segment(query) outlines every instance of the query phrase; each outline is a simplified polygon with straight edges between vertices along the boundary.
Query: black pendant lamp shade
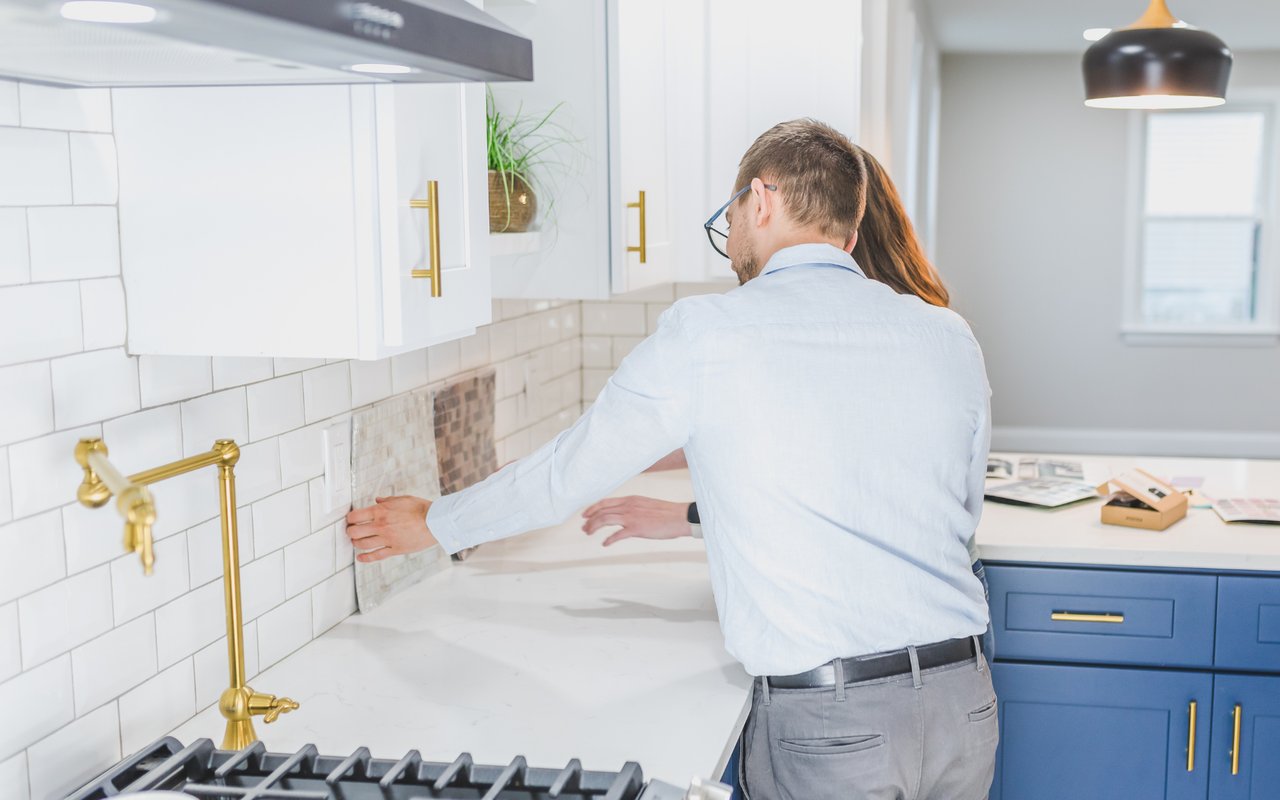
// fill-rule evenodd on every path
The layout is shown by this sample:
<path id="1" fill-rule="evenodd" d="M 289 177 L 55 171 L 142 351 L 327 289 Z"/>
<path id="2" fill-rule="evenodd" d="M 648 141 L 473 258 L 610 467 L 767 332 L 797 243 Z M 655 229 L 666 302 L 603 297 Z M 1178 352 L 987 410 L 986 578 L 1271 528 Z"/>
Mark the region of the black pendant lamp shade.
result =
<path id="1" fill-rule="evenodd" d="M 1143 109 L 1200 108 L 1224 104 L 1233 57 L 1225 43 L 1215 35 L 1186 25 L 1170 14 L 1164 0 L 1153 0 L 1145 15 L 1131 26 L 1113 31 L 1094 43 L 1085 53 L 1083 67 L 1087 105 L 1104 108 Z"/>

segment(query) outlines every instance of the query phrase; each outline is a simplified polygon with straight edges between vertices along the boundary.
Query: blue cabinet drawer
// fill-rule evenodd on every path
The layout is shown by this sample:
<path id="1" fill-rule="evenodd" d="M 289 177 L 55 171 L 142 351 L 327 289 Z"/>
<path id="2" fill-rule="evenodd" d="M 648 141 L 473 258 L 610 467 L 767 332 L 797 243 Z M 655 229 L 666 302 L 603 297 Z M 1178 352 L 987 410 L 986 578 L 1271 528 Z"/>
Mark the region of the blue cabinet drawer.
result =
<path id="1" fill-rule="evenodd" d="M 1215 666 L 1236 669 L 1256 669 L 1280 673 L 1280 578 L 1256 577 L 1224 577 L 1219 578 Z"/>
<path id="2" fill-rule="evenodd" d="M 1218 580 L 1216 576 L 991 565 L 987 569 L 997 659 L 1157 665 L 1212 666 L 1214 653 L 1215 600 Z"/>

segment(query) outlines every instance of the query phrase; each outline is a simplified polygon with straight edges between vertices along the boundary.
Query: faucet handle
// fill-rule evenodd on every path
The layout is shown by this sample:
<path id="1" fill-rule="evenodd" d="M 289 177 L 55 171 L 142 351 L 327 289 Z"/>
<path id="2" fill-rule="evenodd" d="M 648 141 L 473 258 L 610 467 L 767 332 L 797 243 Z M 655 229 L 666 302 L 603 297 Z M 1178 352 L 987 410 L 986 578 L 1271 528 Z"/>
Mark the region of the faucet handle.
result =
<path id="1" fill-rule="evenodd" d="M 263 715 L 265 723 L 269 724 L 275 722 L 281 714 L 287 713 L 298 709 L 301 705 L 296 701 L 287 697 L 278 697 L 254 691 L 249 700 L 248 708 L 251 715 Z"/>

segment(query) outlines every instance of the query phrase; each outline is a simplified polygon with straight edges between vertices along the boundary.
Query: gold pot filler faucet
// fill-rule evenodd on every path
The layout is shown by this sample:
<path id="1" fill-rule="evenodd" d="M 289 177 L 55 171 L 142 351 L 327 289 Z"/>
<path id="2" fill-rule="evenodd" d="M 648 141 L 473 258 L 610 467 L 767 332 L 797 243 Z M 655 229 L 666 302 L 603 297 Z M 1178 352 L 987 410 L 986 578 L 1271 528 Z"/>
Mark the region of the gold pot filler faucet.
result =
<path id="1" fill-rule="evenodd" d="M 220 696 L 219 709 L 227 721 L 222 749 L 241 750 L 256 740 L 251 717 L 262 715 L 266 723 L 274 722 L 281 714 L 297 709 L 300 705 L 293 699 L 255 692 L 245 684 L 244 652 L 234 468 L 241 451 L 233 440 L 217 440 L 210 451 L 126 477 L 110 463 L 106 444 L 99 438 L 80 439 L 75 450 L 75 458 L 85 472 L 77 493 L 78 501 L 91 508 L 102 507 L 115 495 L 120 513 L 125 520 L 124 549 L 139 554 L 145 574 L 151 575 L 154 564 L 152 526 L 156 518 L 156 508 L 147 486 L 209 466 L 216 466 L 218 471 L 222 540 L 224 591 L 227 631 L 230 686 Z"/>

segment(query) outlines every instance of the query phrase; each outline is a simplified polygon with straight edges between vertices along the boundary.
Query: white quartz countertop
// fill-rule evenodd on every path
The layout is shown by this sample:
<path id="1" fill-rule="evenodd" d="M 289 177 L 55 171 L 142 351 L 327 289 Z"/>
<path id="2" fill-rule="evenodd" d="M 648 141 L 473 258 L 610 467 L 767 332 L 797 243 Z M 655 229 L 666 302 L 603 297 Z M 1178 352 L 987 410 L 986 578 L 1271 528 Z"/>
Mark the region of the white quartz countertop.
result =
<path id="1" fill-rule="evenodd" d="M 1259 524 L 1224 524 L 1213 509 L 1189 507 L 1187 517 L 1161 532 L 1101 524 L 1101 498 L 1054 510 L 1048 510 L 986 502 L 976 539 L 983 560 L 1231 570 L 1280 571 L 1280 526 Z M 1280 461 L 1262 460 L 1114 456 L 1062 455 L 1051 457 L 1082 462 L 1088 480 L 1095 484 L 1136 467 L 1167 480 L 1191 475 L 1205 478 L 1200 491 L 1210 497 L 1280 497 Z M 995 454 L 1015 461 L 1026 454 Z"/>
<path id="2" fill-rule="evenodd" d="M 744 716 L 749 678 L 723 649 L 701 541 L 627 541 L 602 549 L 603 534 L 585 537 L 576 516 L 564 525 L 481 547 L 468 560 L 432 576 L 367 614 L 356 614 L 250 681 L 255 690 L 294 697 L 302 707 L 269 726 L 256 719 L 256 732 L 272 752 L 289 752 L 313 742 L 324 755 L 345 755 L 365 745 L 375 757 L 397 759 L 413 747 L 427 760 L 450 762 L 465 750 L 479 763 L 503 765 L 523 754 L 531 766 L 559 768 L 575 757 L 589 770 L 617 770 L 627 761 L 638 761 L 646 776 L 685 786 L 693 776 L 719 778 Z M 617 494 L 643 494 L 685 501 L 691 496 L 687 471 L 638 477 Z M 173 732 L 183 742 L 206 736 L 220 744 L 224 724 L 212 707 Z"/>

